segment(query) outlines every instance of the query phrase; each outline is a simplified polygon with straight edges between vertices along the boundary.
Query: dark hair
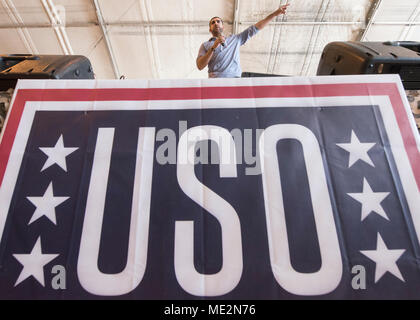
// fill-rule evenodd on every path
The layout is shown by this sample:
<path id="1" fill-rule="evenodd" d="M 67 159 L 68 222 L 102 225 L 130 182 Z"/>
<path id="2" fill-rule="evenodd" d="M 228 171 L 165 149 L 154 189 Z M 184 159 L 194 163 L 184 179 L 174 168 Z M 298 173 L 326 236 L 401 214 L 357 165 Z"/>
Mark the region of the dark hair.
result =
<path id="1" fill-rule="evenodd" d="M 223 25 L 223 21 L 220 17 L 216 16 L 215 16 L 213 17 L 209 20 L 209 28 L 211 25 L 211 21 L 216 18 L 220 19 Z"/>

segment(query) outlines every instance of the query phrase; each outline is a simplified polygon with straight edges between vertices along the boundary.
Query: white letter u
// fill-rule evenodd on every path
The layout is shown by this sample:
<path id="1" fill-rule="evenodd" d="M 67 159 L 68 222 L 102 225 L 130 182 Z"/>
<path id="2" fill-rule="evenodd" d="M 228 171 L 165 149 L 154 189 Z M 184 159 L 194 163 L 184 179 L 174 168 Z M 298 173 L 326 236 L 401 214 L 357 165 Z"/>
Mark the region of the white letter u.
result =
<path id="1" fill-rule="evenodd" d="M 146 269 L 150 210 L 151 189 L 153 166 L 155 128 L 140 128 L 139 131 L 134 182 L 127 261 L 123 271 L 115 274 L 104 274 L 98 268 L 98 259 L 104 212 L 106 194 L 115 128 L 99 128 L 94 157 L 88 194 L 77 267 L 78 278 L 83 288 L 91 294 L 107 296 L 113 296 L 126 294 L 130 292 L 140 284 Z"/>

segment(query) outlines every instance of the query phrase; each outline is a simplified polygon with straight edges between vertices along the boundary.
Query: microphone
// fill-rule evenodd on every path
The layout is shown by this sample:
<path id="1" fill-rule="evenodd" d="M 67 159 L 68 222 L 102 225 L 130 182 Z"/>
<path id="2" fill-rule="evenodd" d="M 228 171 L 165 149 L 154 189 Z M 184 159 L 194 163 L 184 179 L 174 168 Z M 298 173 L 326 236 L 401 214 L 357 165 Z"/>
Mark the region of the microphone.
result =
<path id="1" fill-rule="evenodd" d="M 221 44 L 224 48 L 225 46 L 225 42 L 221 42 Z M 220 32 L 218 37 L 219 39 L 222 35 Z"/>

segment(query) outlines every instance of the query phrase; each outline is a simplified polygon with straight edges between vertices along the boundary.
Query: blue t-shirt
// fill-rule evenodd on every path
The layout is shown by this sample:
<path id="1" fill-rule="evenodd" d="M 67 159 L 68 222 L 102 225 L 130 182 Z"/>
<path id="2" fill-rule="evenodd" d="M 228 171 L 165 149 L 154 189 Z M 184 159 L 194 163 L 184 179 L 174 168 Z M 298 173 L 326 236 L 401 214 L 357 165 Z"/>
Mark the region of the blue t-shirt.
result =
<path id="1" fill-rule="evenodd" d="M 242 71 L 240 65 L 240 59 L 239 50 L 240 46 L 246 43 L 246 41 L 256 34 L 259 30 L 253 25 L 238 34 L 229 36 L 225 41 L 225 46 L 219 45 L 214 52 L 212 57 L 209 62 L 208 66 L 209 78 L 228 78 L 241 77 Z M 212 47 L 216 39 L 215 36 L 208 41 L 203 43 L 200 47 L 198 57 L 205 55 L 208 50 Z"/>

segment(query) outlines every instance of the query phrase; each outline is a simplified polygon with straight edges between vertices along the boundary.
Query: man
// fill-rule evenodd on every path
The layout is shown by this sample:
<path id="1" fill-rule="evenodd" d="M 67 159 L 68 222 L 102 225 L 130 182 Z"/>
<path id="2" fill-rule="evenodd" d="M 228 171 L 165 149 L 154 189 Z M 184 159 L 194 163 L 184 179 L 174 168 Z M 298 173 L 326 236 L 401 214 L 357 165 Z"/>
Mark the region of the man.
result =
<path id="1" fill-rule="evenodd" d="M 241 73 L 242 73 L 239 61 L 239 52 L 240 46 L 246 43 L 246 41 L 256 34 L 260 30 L 264 28 L 267 24 L 277 16 L 281 14 L 285 14 L 288 4 L 282 6 L 264 19 L 260 21 L 238 34 L 225 38 L 223 35 L 224 28 L 222 19 L 218 17 L 213 17 L 209 22 L 209 32 L 214 36 L 208 41 L 203 43 L 200 48 L 196 62 L 198 69 L 201 70 L 208 66 L 209 78 L 228 78 L 241 77 Z"/>

